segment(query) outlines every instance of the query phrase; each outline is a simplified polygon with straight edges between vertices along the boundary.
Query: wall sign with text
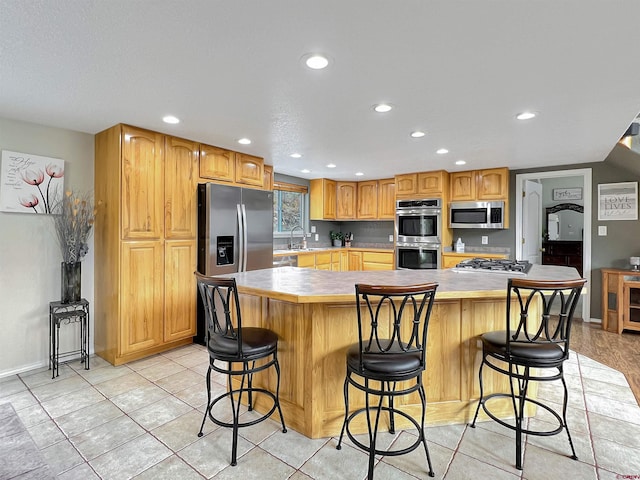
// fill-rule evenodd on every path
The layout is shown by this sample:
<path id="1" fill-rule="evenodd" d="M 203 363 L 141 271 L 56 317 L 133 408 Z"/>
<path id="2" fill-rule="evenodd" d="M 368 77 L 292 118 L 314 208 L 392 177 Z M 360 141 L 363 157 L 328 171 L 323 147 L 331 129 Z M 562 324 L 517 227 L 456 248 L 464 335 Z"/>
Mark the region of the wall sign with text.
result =
<path id="1" fill-rule="evenodd" d="M 623 183 L 598 184 L 598 221 L 609 220 L 637 220 L 638 182 L 621 182 Z"/>

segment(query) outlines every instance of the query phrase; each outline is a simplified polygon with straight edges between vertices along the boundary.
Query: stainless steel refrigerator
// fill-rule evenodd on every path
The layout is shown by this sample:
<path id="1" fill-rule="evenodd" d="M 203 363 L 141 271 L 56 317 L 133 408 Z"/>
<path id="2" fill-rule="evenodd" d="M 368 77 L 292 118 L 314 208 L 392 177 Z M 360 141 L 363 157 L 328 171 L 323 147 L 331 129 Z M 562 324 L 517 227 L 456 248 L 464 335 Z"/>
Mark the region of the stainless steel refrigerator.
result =
<path id="1" fill-rule="evenodd" d="M 207 275 L 218 275 L 273 267 L 273 192 L 208 183 L 198 185 L 198 271 Z M 205 334 L 204 315 L 198 298 L 198 328 L 195 342 L 204 343 Z"/>

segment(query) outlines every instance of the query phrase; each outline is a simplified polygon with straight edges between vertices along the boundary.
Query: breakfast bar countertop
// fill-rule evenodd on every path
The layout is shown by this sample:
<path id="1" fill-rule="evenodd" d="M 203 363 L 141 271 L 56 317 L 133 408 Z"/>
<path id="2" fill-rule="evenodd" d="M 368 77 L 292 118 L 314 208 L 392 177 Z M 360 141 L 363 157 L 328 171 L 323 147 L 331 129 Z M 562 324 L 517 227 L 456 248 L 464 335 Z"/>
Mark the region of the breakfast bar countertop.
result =
<path id="1" fill-rule="evenodd" d="M 366 271 L 335 272 L 294 267 L 281 267 L 224 275 L 235 277 L 238 285 L 239 292 L 273 298 L 294 303 L 353 302 L 355 283 L 362 283 L 386 285 L 406 285 L 431 282 L 439 283 L 436 299 L 457 298 L 475 298 L 505 294 L 509 274 L 471 271 L 467 272 L 455 272 L 448 269 L 419 271 L 414 270 Z M 524 278 L 542 280 L 564 280 L 580 278 L 576 268 L 548 265 L 534 265 Z"/>

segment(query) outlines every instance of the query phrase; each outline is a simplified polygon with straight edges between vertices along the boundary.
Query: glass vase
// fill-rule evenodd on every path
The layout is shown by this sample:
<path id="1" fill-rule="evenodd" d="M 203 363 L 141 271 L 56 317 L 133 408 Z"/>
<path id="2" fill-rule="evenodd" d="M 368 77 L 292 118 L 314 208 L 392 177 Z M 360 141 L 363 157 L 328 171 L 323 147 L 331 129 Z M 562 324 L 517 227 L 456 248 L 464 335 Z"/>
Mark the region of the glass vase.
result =
<path id="1" fill-rule="evenodd" d="M 79 301 L 81 298 L 81 262 L 70 263 L 62 262 L 61 265 L 61 303 L 70 303 Z"/>

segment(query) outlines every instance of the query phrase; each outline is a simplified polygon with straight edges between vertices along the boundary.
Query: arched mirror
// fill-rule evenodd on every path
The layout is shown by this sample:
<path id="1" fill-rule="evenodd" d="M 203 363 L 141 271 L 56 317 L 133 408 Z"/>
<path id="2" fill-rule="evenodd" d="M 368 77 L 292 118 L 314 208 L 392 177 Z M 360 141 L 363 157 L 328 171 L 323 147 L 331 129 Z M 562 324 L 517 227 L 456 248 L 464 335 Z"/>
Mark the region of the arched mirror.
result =
<path id="1" fill-rule="evenodd" d="M 564 203 L 546 208 L 547 226 L 546 224 L 547 231 L 546 240 L 555 241 L 582 241 L 583 237 L 584 213 L 584 206 L 572 203 Z"/>

